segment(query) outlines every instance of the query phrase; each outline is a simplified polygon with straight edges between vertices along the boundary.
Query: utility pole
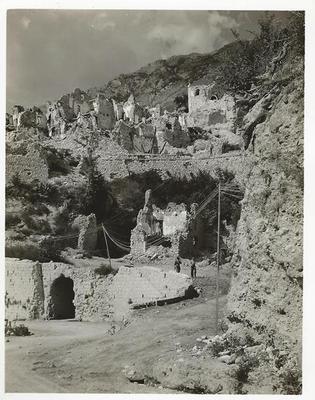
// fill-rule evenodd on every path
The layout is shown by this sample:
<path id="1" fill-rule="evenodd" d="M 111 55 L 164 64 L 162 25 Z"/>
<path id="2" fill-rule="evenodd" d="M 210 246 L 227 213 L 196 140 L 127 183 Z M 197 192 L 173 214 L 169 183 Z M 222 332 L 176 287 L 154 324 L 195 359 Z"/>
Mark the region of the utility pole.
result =
<path id="1" fill-rule="evenodd" d="M 216 335 L 218 334 L 218 330 L 219 312 L 219 278 L 220 258 L 220 218 L 221 198 L 220 200 L 221 192 L 220 194 L 221 188 L 221 184 L 219 180 L 218 189 L 218 215 L 217 236 L 217 256 L 216 283 L 216 316 L 215 325 Z"/>
<path id="2" fill-rule="evenodd" d="M 110 268 L 111 266 L 111 260 L 109 250 L 107 239 L 107 233 L 105 228 L 103 224 L 102 222 L 102 224 L 103 232 L 106 246 L 107 252 L 107 254 L 109 262 Z"/>

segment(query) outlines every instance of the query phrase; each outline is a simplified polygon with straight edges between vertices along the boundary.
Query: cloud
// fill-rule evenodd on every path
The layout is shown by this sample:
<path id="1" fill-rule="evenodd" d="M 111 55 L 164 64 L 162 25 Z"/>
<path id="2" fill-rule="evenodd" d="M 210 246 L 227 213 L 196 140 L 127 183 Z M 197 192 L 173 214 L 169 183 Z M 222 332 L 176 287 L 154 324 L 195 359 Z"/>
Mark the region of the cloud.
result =
<path id="1" fill-rule="evenodd" d="M 21 23 L 24 29 L 28 29 L 31 22 L 31 21 L 28 17 L 24 16 L 21 19 Z"/>
<path id="2" fill-rule="evenodd" d="M 208 21 L 209 33 L 212 38 L 213 42 L 220 42 L 220 37 L 221 39 L 222 35 L 227 33 L 232 29 L 238 28 L 239 27 L 239 23 L 232 17 L 231 16 L 214 11 L 215 12 L 209 12 L 208 19 Z"/>
<path id="3" fill-rule="evenodd" d="M 102 12 L 102 13 L 95 16 L 92 21 L 91 25 L 90 25 L 92 29 L 94 29 L 98 31 L 108 30 L 112 30 L 116 27 L 116 23 L 112 20 L 110 20 L 107 13 L 106 12 Z"/>
<path id="4" fill-rule="evenodd" d="M 172 21 L 168 20 L 163 23 L 159 23 L 151 28 L 146 37 L 162 49 L 160 56 L 165 57 L 175 54 L 186 54 L 190 52 L 208 52 L 217 49 L 232 40 L 231 33 L 231 29 L 239 26 L 238 22 L 231 16 L 214 11 L 210 11 L 208 16 L 206 12 L 201 19 L 194 21 L 184 15 Z"/>

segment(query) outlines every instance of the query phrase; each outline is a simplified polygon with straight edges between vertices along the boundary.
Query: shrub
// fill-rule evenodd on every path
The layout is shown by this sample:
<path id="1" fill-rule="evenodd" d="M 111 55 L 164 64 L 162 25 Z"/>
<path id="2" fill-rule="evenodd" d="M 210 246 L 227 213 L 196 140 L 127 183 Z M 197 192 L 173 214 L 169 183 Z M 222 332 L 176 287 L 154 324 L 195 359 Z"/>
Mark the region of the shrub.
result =
<path id="1" fill-rule="evenodd" d="M 102 276 L 106 276 L 110 274 L 115 275 L 118 271 L 111 266 L 112 265 L 106 264 L 102 264 L 102 265 L 96 268 L 95 268 L 94 272 L 97 274 Z"/>
<path id="2" fill-rule="evenodd" d="M 32 334 L 26 326 L 22 324 L 20 325 L 16 325 L 12 326 L 11 321 L 6 320 L 5 329 L 5 336 L 28 336 L 32 335 Z"/>

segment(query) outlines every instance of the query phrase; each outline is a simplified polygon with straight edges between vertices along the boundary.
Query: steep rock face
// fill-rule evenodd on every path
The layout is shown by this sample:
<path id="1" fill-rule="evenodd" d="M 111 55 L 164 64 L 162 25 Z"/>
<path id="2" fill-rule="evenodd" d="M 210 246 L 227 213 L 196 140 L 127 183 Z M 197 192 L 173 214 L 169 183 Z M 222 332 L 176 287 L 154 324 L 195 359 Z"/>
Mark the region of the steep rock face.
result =
<path id="1" fill-rule="evenodd" d="M 299 367 L 298 355 L 301 350 L 302 317 L 303 223 L 303 78 L 297 78 L 283 88 L 275 98 L 265 121 L 255 127 L 249 149 L 247 175 L 244 179 L 246 190 L 242 205 L 242 211 L 236 234 L 235 253 L 232 260 L 234 273 L 229 298 L 229 316 L 230 323 L 229 331 L 241 335 L 246 331 L 258 342 L 263 342 L 266 346 L 265 351 L 270 353 L 260 365 L 269 365 L 268 373 L 264 374 L 262 368 L 255 378 L 263 385 L 264 378 L 272 372 L 281 380 L 285 379 L 286 368 L 297 371 Z M 277 385 L 277 379 L 273 379 L 273 390 L 281 391 Z"/>

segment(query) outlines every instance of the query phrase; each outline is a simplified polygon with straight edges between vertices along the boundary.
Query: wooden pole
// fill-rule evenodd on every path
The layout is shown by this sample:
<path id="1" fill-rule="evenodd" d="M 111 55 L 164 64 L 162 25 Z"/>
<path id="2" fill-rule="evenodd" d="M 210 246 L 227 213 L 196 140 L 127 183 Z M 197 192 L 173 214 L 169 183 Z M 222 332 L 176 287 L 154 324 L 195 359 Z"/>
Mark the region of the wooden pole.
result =
<path id="1" fill-rule="evenodd" d="M 216 283 L 216 312 L 215 327 L 216 335 L 218 334 L 218 330 L 219 312 L 219 276 L 220 256 L 220 212 L 221 204 L 220 193 L 221 189 L 220 182 L 219 180 L 218 191 L 218 215 L 217 236 L 217 256 Z"/>
<path id="2" fill-rule="evenodd" d="M 107 252 L 107 254 L 109 262 L 110 268 L 111 266 L 111 260 L 110 255 L 109 248 L 107 240 L 107 233 L 103 224 L 102 223 L 103 232 L 106 246 Z"/>

